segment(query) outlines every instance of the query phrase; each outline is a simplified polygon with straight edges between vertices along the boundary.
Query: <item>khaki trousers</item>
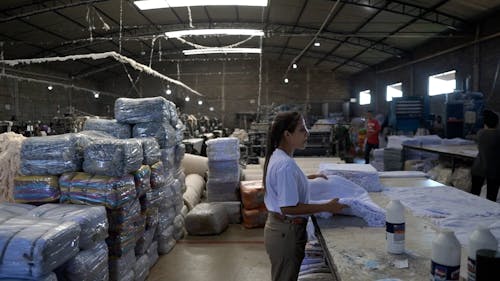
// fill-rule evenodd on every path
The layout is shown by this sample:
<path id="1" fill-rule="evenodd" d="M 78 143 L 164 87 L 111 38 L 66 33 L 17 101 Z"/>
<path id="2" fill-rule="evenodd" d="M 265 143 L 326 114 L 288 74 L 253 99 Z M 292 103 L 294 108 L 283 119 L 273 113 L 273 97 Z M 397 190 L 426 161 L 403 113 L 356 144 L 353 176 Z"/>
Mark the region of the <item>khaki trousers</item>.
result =
<path id="1" fill-rule="evenodd" d="M 273 281 L 297 281 L 301 264 L 305 254 L 305 247 L 307 240 L 306 224 L 293 224 L 281 221 L 269 214 L 266 223 L 264 231 L 264 237 L 266 250 L 270 258 L 271 264 L 271 273 Z"/>

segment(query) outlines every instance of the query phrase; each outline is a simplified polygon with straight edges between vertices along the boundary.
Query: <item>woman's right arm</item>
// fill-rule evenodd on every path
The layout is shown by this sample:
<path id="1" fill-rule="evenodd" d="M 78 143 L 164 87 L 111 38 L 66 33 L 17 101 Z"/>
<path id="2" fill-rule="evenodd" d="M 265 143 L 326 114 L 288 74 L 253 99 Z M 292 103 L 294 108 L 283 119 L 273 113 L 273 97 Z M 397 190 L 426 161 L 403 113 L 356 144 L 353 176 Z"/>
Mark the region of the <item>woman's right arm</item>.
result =
<path id="1" fill-rule="evenodd" d="M 342 204 L 338 202 L 339 198 L 335 198 L 326 203 L 320 204 L 308 204 L 300 203 L 295 206 L 281 207 L 282 213 L 286 215 L 302 215 L 307 214 L 305 215 L 323 212 L 329 212 L 334 214 L 338 213 L 343 209 L 349 207 L 348 205 Z"/>

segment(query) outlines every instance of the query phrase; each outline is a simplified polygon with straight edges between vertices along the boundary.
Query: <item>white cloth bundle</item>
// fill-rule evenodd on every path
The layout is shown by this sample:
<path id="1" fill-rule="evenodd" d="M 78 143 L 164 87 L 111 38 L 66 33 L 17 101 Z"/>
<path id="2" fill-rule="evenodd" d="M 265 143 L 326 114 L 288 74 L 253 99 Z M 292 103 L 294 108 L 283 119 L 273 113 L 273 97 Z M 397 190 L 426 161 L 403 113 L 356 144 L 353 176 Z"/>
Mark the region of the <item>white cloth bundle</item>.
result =
<path id="1" fill-rule="evenodd" d="M 321 173 L 328 175 L 334 175 L 341 176 L 357 184 L 365 189 L 369 192 L 377 192 L 382 191 L 383 187 L 379 180 L 378 171 L 372 166 L 368 164 L 341 164 L 321 163 L 319 167 Z"/>
<path id="2" fill-rule="evenodd" d="M 239 139 L 232 137 L 227 138 L 220 138 L 208 140 L 206 143 L 207 145 L 207 154 L 209 161 L 220 161 L 235 160 L 239 160 L 240 156 L 239 145 Z"/>

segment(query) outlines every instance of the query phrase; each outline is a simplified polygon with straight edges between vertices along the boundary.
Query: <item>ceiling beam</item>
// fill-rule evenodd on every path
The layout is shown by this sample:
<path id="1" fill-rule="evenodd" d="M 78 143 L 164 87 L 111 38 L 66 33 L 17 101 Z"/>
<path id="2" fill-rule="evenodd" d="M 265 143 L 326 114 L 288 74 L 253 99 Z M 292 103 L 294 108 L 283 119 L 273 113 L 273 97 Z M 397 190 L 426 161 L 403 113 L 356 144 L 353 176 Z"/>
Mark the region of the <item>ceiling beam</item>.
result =
<path id="1" fill-rule="evenodd" d="M 300 11 L 297 17 L 296 18 L 294 25 L 292 27 L 292 32 L 294 31 L 298 24 L 302 16 L 304 11 L 307 6 L 308 1 L 307 0 L 303 0 L 303 3 Z M 278 58 L 278 60 L 280 60 L 291 39 L 291 37 L 288 37 L 286 42 L 282 49 L 282 50 Z"/>

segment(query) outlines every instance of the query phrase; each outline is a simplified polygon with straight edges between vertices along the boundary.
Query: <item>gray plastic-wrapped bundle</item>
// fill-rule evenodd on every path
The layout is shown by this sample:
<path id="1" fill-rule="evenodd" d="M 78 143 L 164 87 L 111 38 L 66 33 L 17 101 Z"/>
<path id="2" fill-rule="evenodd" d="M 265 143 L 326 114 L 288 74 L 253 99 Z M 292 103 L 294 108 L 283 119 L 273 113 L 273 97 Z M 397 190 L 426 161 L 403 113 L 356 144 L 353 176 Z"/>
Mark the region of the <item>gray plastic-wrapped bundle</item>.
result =
<path id="1" fill-rule="evenodd" d="M 202 203 L 197 205 L 194 209 L 189 212 L 185 220 L 185 227 L 189 234 L 194 235 L 213 235 L 222 233 L 228 226 L 229 222 L 228 216 L 224 207 L 220 205 L 207 203 Z"/>
<path id="2" fill-rule="evenodd" d="M 161 148 L 163 148 L 175 146 L 176 140 L 175 130 L 167 120 L 163 122 L 158 122 L 138 123 L 133 126 L 133 138 L 144 138 L 151 137 L 155 138 Z"/>
<path id="3" fill-rule="evenodd" d="M 135 276 L 135 280 L 138 281 L 145 281 L 149 273 L 149 259 L 148 255 L 143 255 L 138 258 L 136 263 L 134 267 Z"/>
<path id="4" fill-rule="evenodd" d="M 132 250 L 119 257 L 110 255 L 109 258 L 109 270 L 110 280 L 134 280 L 133 270 L 133 266 L 136 262 L 136 258 L 134 250 Z M 132 272 L 132 279 L 128 279 L 129 272 Z"/>
<path id="5" fill-rule="evenodd" d="M 21 149 L 21 169 L 20 173 L 24 175 L 58 175 L 66 172 L 77 171 L 81 169 L 82 164 L 82 160 L 77 148 L 77 137 L 73 134 L 66 134 L 62 135 L 28 138 L 24 140 Z"/>
<path id="6" fill-rule="evenodd" d="M 169 175 L 166 171 L 164 166 L 162 162 L 161 161 L 154 164 L 150 167 L 151 171 L 150 184 L 153 189 L 162 187 L 166 185 L 169 179 L 168 180 Z"/>
<path id="7" fill-rule="evenodd" d="M 123 139 L 127 139 L 131 137 L 132 133 L 131 127 L 129 124 L 117 122 L 116 120 L 99 119 L 95 118 L 91 118 L 86 120 L 83 126 L 83 130 L 90 130 L 101 131 L 109 134 L 116 138 Z"/>
<path id="8" fill-rule="evenodd" d="M 143 236 L 140 237 L 136 244 L 135 248 L 135 252 L 136 256 L 140 256 L 145 254 L 148 249 L 153 241 L 154 235 L 155 237 L 156 228 L 152 229 L 150 229 L 145 231 Z"/>
<path id="9" fill-rule="evenodd" d="M 117 177 L 99 176 L 81 172 L 75 173 L 64 173 L 59 179 L 59 183 L 61 190 L 61 202 L 69 202 L 77 204 L 102 205 L 109 209 L 115 209 L 134 199 L 136 195 L 136 190 L 134 180 L 132 175 L 127 175 L 119 178 Z"/>
<path id="10" fill-rule="evenodd" d="M 163 196 L 159 207 L 160 211 L 168 209 L 174 206 L 175 202 L 175 195 L 176 195 L 171 185 L 170 185 L 160 188 L 164 191 L 162 192 Z"/>
<path id="11" fill-rule="evenodd" d="M 180 166 L 185 154 L 185 145 L 181 143 L 175 146 L 175 164 L 178 166 Z"/>
<path id="12" fill-rule="evenodd" d="M 26 216 L 37 217 L 58 221 L 71 221 L 76 223 L 80 226 L 81 232 L 79 236 L 79 247 L 84 250 L 92 248 L 98 243 L 104 240 L 108 235 L 108 224 L 106 210 L 103 206 L 89 206 L 66 204 L 44 204 L 32 210 L 26 214 Z"/>
<path id="13" fill-rule="evenodd" d="M 143 154 L 143 164 L 148 165 L 152 165 L 160 161 L 161 154 L 159 145 L 155 138 L 138 138 L 137 141 L 138 141 L 142 144 Z"/>
<path id="14" fill-rule="evenodd" d="M 159 222 L 159 208 L 157 207 L 152 207 L 148 208 L 144 211 L 142 211 L 142 215 L 145 217 L 146 221 L 146 229 L 149 230 L 149 229 L 157 227 Z"/>
<path id="15" fill-rule="evenodd" d="M 159 240 L 158 243 L 158 250 L 159 254 L 164 255 L 169 253 L 175 246 L 177 242 L 176 241 L 172 236 L 171 238 L 164 240 Z M 172 229 L 173 231 L 173 226 Z"/>
<path id="16" fill-rule="evenodd" d="M 0 225 L 0 248 L 2 252 L 0 259 L 0 277 L 35 279 L 48 275 L 55 269 L 76 255 L 79 252 L 78 243 L 80 228 L 76 223 L 70 222 L 61 222 L 49 220 L 37 219 L 22 217 L 8 219 Z"/>
<path id="17" fill-rule="evenodd" d="M 174 220 L 174 231 L 173 235 L 174 239 L 179 240 L 180 240 L 185 236 L 186 232 L 184 225 L 185 221 L 185 220 L 183 215 L 179 213 Z"/>
<path id="18" fill-rule="evenodd" d="M 149 263 L 149 269 L 151 269 L 158 260 L 159 259 L 158 250 L 158 243 L 157 241 L 153 241 L 150 246 L 146 252 L 147 257 L 148 255 Z"/>
<path id="19" fill-rule="evenodd" d="M 135 201 L 125 204 L 122 208 L 113 210 L 108 210 L 109 232 L 109 236 L 106 240 L 111 255 L 120 256 L 135 248 L 136 242 L 143 234 L 145 230 L 145 218 L 141 213 L 140 204 L 137 199 Z"/>
<path id="20" fill-rule="evenodd" d="M 80 252 L 57 270 L 58 280 L 61 281 L 109 281 L 108 256 L 108 248 L 105 242 L 102 241 L 91 248 Z"/>
<path id="21" fill-rule="evenodd" d="M 177 112 L 177 109 L 175 103 L 171 102 L 172 101 L 167 100 L 169 113 L 170 121 L 170 122 L 172 126 L 176 126 L 179 120 Z"/>
<path id="22" fill-rule="evenodd" d="M 172 148 L 162 149 L 161 150 L 161 160 L 166 169 L 170 169 L 172 170 L 177 168 L 175 165 L 175 147 L 170 147 Z"/>
<path id="23" fill-rule="evenodd" d="M 232 161 L 209 161 L 208 170 L 208 179 L 213 182 L 236 182 L 240 181 L 240 170 L 238 161 L 230 160 Z"/>
<path id="24" fill-rule="evenodd" d="M 235 160 L 239 160 L 240 156 L 239 143 L 239 139 L 232 137 L 226 138 L 220 138 L 208 140 L 206 143 L 207 145 L 207 154 L 209 161 L 222 161 Z"/>
<path id="25" fill-rule="evenodd" d="M 210 178 L 206 183 L 207 197 L 207 201 L 211 202 L 230 201 L 240 201 L 239 188 L 239 181 L 235 182 L 212 182 Z"/>
<path id="26" fill-rule="evenodd" d="M 51 202 L 58 201 L 60 197 L 60 190 L 57 176 L 17 176 L 14 180 L 14 200 L 19 203 L 38 203 Z"/>
<path id="27" fill-rule="evenodd" d="M 242 212 L 241 214 L 242 205 L 240 201 L 230 201 L 228 202 L 215 202 L 211 204 L 213 204 L 220 205 L 224 207 L 228 216 L 230 225 L 231 224 L 240 224 L 242 221 Z"/>
<path id="28" fill-rule="evenodd" d="M 27 204 L 15 203 L 1 202 L 0 205 L 0 218 L 4 218 L 5 217 L 9 218 L 17 216 L 25 215 L 26 214 L 33 209 L 37 207 L 32 205 Z"/>
<path id="29" fill-rule="evenodd" d="M 82 159 L 83 157 L 83 152 L 86 147 L 96 141 L 104 139 L 115 139 L 115 137 L 105 132 L 93 130 L 86 130 L 78 133 L 74 134 L 77 139 L 77 148 Z"/>
<path id="30" fill-rule="evenodd" d="M 175 208 L 171 207 L 171 208 L 159 212 L 159 216 L 158 233 L 160 233 L 164 231 L 165 229 L 174 223 L 174 220 L 176 216 Z"/>
<path id="31" fill-rule="evenodd" d="M 150 182 L 151 174 L 151 168 L 147 165 L 142 165 L 139 169 L 133 172 L 134 180 L 136 188 L 137 195 L 138 197 L 143 196 L 147 192 L 151 191 L 151 186 Z"/>
<path id="32" fill-rule="evenodd" d="M 175 127 L 176 137 L 176 143 L 181 143 L 184 138 L 184 131 L 186 130 L 186 126 L 184 125 L 180 119 L 179 119 L 174 127 Z"/>
<path id="33" fill-rule="evenodd" d="M 141 167 L 143 160 L 143 156 L 142 145 L 135 139 L 122 140 L 114 139 L 101 139 L 87 146 L 84 150 L 84 155 L 83 170 L 88 173 L 116 177 L 120 177 L 137 170 Z"/>
<path id="34" fill-rule="evenodd" d="M 124 98 L 120 98 L 116 99 L 114 107 L 115 117 L 118 122 L 133 124 L 140 123 L 162 121 L 170 121 L 170 112 L 172 103 L 161 97 L 152 97 L 150 98 L 140 98 L 136 99 Z"/>
<path id="35" fill-rule="evenodd" d="M 61 281 L 61 279 L 58 280 L 57 275 L 53 272 L 45 276 L 39 277 L 35 280 L 40 281 Z M 31 280 L 33 279 L 15 278 L 0 278 L 0 280 L 5 281 L 24 281 Z"/>

